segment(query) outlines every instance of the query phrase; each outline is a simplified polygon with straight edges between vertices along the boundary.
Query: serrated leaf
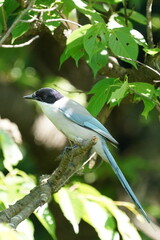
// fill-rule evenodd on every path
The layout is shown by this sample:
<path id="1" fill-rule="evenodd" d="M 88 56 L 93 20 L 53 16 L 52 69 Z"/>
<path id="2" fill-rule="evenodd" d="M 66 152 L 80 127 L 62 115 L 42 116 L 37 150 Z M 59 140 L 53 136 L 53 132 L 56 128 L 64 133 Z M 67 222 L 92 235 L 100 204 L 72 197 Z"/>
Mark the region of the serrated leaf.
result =
<path id="1" fill-rule="evenodd" d="M 56 227 L 55 220 L 52 213 L 51 212 L 48 207 L 48 204 L 45 204 L 45 205 L 38 209 L 38 211 L 34 213 L 38 219 L 44 227 L 52 237 L 55 240 L 57 239 L 56 234 Z"/>
<path id="2" fill-rule="evenodd" d="M 88 24 L 86 25 L 85 25 L 80 28 L 79 28 L 72 32 L 72 33 L 68 38 L 66 43 L 66 47 L 60 58 L 60 67 L 69 57 L 73 57 L 76 62 L 77 65 L 79 60 L 83 55 L 84 54 L 83 39 L 83 38 L 86 32 L 92 25 Z"/>
<path id="3" fill-rule="evenodd" d="M 135 82 L 131 84 L 129 84 L 129 85 L 131 92 L 135 94 L 134 100 L 142 100 L 144 104 L 144 109 L 142 113 L 142 115 L 146 118 L 148 117 L 148 113 L 154 108 L 155 104 L 151 99 L 155 93 L 155 91 L 154 86 L 148 83 L 139 82 Z"/>
<path id="4" fill-rule="evenodd" d="M 55 201 L 59 204 L 62 211 L 65 217 L 69 220 L 73 227 L 75 233 L 78 233 L 79 231 L 79 225 L 78 225 L 81 219 L 82 213 L 82 205 L 76 193 L 69 190 L 70 189 L 65 188 L 61 188 L 56 194 L 54 194 Z"/>
<path id="5" fill-rule="evenodd" d="M 112 31 L 112 32 L 109 37 L 109 45 L 111 50 L 115 55 L 124 57 L 134 59 L 132 60 L 136 60 L 138 55 L 138 46 L 137 44 L 131 35 L 128 28 L 123 27 L 121 28 L 114 28 Z M 134 66 L 135 68 L 136 66 L 135 62 L 127 60 L 123 60 L 127 62 L 128 62 Z"/>
<path id="6" fill-rule="evenodd" d="M 19 37 L 21 36 L 29 30 L 30 23 L 29 25 L 29 23 L 19 22 L 19 24 L 18 22 L 14 28 L 13 27 L 12 34 L 12 43 Z"/>
<path id="7" fill-rule="evenodd" d="M 23 157 L 21 152 L 18 146 L 9 135 L 5 131 L 1 130 L 0 131 L 0 143 L 2 150 L 4 158 L 3 165 L 4 163 L 5 168 L 9 171 L 11 171 L 13 166 L 17 165 L 20 160 L 22 160 Z"/>
<path id="8" fill-rule="evenodd" d="M 116 105 L 119 104 L 126 95 L 126 93 L 128 89 L 128 81 L 126 81 L 121 85 L 120 86 L 120 87 L 113 92 L 112 93 L 110 99 L 109 98 L 108 102 L 108 104 L 109 102 L 111 107 Z"/>
<path id="9" fill-rule="evenodd" d="M 94 74 L 94 78 L 95 77 L 98 71 L 107 64 L 108 60 L 108 53 L 107 49 L 105 49 L 103 50 L 95 53 L 89 61 L 88 59 L 88 64 L 91 68 Z"/>
<path id="10" fill-rule="evenodd" d="M 95 53 L 100 52 L 106 47 L 109 35 L 106 27 L 105 24 L 101 23 L 98 23 L 92 26 L 92 27 L 88 29 L 84 37 L 83 44 L 84 44 L 84 48 L 86 51 L 89 57 L 89 60 L 91 60 L 91 59 Z"/>
<path id="11" fill-rule="evenodd" d="M 88 106 L 87 108 L 89 111 L 93 116 L 97 116 L 97 115 L 100 111 L 104 105 L 110 98 L 112 93 L 119 85 L 119 80 L 116 78 L 105 78 L 100 81 L 97 82 L 93 87 L 88 94 L 94 94 L 94 96 L 92 96 L 88 104 Z"/>

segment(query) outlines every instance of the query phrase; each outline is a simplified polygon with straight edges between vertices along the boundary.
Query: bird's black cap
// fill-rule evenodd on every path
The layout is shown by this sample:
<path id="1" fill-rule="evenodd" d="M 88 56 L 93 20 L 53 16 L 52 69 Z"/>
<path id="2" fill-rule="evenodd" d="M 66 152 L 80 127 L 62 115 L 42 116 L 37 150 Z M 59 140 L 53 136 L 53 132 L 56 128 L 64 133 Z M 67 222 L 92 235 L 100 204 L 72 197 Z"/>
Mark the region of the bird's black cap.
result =
<path id="1" fill-rule="evenodd" d="M 22 98 L 35 100 L 39 101 L 52 104 L 58 100 L 64 97 L 62 94 L 54 89 L 50 88 L 42 88 L 38 90 L 32 94 L 25 96 Z"/>

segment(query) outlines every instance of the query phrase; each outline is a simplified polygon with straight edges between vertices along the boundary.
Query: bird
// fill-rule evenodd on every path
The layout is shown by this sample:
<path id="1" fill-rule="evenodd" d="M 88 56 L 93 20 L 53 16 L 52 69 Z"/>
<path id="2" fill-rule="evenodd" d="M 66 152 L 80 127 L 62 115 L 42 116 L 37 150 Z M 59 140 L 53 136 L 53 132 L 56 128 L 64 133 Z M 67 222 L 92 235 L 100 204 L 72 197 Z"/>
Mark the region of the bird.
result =
<path id="1" fill-rule="evenodd" d="M 148 223 L 151 223 L 151 221 L 138 199 L 134 193 L 111 153 L 108 147 L 107 142 L 117 145 L 118 143 L 112 136 L 109 132 L 96 118 L 91 115 L 87 109 L 77 102 L 63 95 L 55 89 L 51 88 L 41 88 L 31 94 L 25 96 L 22 98 L 28 99 L 35 100 L 41 108 L 42 112 L 47 116 L 57 129 L 61 131 L 69 140 L 73 142 L 77 142 L 81 143 L 86 140 L 86 141 L 91 140 L 96 137 L 97 141 L 95 145 L 93 145 L 93 151 L 97 153 L 104 161 L 109 163 L 114 171 L 125 190 L 131 198 L 141 213 Z"/>

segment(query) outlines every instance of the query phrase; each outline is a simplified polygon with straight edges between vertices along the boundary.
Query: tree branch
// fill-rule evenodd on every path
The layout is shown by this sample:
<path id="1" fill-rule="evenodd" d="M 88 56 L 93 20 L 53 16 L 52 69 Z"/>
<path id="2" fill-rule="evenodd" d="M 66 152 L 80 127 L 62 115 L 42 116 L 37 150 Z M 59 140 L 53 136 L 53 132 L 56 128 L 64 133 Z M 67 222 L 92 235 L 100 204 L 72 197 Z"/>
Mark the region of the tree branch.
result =
<path id="1" fill-rule="evenodd" d="M 64 22 L 68 22 L 78 26 L 81 27 L 82 25 L 76 22 L 66 19 L 60 18 L 56 18 L 58 19 L 49 19 L 43 22 L 49 23 L 50 22 L 59 21 Z"/>
<path id="2" fill-rule="evenodd" d="M 35 0 L 31 0 L 26 9 L 23 10 L 16 19 L 5 34 L 3 36 L 0 40 L 0 44 L 1 46 L 4 42 L 9 36 L 14 27 L 16 26 L 19 21 L 20 23 L 21 18 L 24 16 L 27 11 L 31 9 L 32 5 L 33 5 Z"/>
<path id="3" fill-rule="evenodd" d="M 68 180 L 81 168 L 82 164 L 83 158 L 97 141 L 96 137 L 90 141 L 86 141 L 82 143 L 84 145 L 74 147 L 69 151 L 64 151 L 66 152 L 59 156 L 58 160 L 61 160 L 59 165 L 57 169 L 49 176 L 45 177 L 41 180 L 40 185 L 32 189 L 30 193 L 21 199 L 17 201 L 14 205 L 8 206 L 10 207 L 0 213 L 0 222 L 8 223 L 14 228 L 16 228 L 20 222 L 29 217 L 35 210 L 37 208 L 48 202 L 50 199 L 52 194 L 58 191 L 61 187 L 65 185 Z"/>
<path id="4" fill-rule="evenodd" d="M 0 47 L 5 48 L 21 48 L 29 45 L 34 41 L 39 38 L 39 35 L 37 35 L 35 36 L 26 42 L 20 44 L 10 45 L 12 44 L 7 45 L 9 44 L 4 44 L 0 45 Z"/>
<path id="5" fill-rule="evenodd" d="M 147 39 L 149 47 L 152 48 L 154 45 L 153 40 L 152 27 L 151 14 L 152 10 L 153 0 L 147 0 L 146 12 L 147 24 Z"/>

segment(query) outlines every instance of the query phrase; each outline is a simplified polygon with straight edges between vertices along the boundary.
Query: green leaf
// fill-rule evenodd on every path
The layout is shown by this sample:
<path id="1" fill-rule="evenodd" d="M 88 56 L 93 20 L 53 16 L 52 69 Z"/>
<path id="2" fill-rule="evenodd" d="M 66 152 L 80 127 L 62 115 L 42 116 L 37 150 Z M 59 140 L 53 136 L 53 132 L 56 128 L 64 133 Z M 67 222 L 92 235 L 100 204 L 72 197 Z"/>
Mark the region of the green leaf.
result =
<path id="1" fill-rule="evenodd" d="M 130 9 L 126 9 L 124 10 L 124 8 L 122 8 L 119 10 L 119 14 L 120 13 L 124 15 L 125 15 L 125 10 L 127 11 L 126 12 L 129 17 L 129 19 L 133 20 L 141 24 L 145 25 L 147 24 L 147 20 L 146 17 L 138 12 L 134 11 Z"/>
<path id="2" fill-rule="evenodd" d="M 7 14 L 7 16 L 8 16 L 17 9 L 20 5 L 18 2 L 19 1 L 14 0 L 10 1 L 11 0 L 5 0 L 5 1 L 3 6 Z"/>
<path id="3" fill-rule="evenodd" d="M 110 99 L 109 98 L 108 102 L 108 104 L 109 102 L 111 107 L 116 105 L 119 104 L 126 95 L 128 88 L 128 81 L 123 81 L 125 82 L 121 85 L 120 86 L 120 87 L 113 92 L 112 93 Z"/>
<path id="4" fill-rule="evenodd" d="M 115 202 L 108 198 L 104 196 L 101 196 L 97 201 L 107 208 L 110 213 L 114 216 L 117 222 L 118 231 L 119 231 L 121 235 L 123 240 L 142 240 L 136 229 L 130 221 L 128 216 L 123 212 L 116 206 Z"/>
<path id="5" fill-rule="evenodd" d="M 55 201 L 59 204 L 62 211 L 65 217 L 69 220 L 73 227 L 75 233 L 78 233 L 79 231 L 79 225 L 78 225 L 81 219 L 81 218 L 83 211 L 82 205 L 76 193 L 77 192 L 70 191 L 70 189 L 66 188 L 62 188 L 57 192 L 59 193 L 54 194 Z"/>
<path id="6" fill-rule="evenodd" d="M 22 160 L 23 157 L 21 151 L 20 151 L 18 146 L 13 140 L 8 133 L 2 130 L 0 130 L 0 143 L 2 150 L 4 158 L 3 165 L 4 163 L 5 168 L 9 171 L 11 171 L 13 166 L 17 165 L 20 160 Z"/>
<path id="7" fill-rule="evenodd" d="M 72 0 L 73 4 L 74 2 L 75 7 L 78 11 L 82 13 L 91 20 L 91 23 L 103 22 L 104 24 L 104 21 L 100 14 L 101 13 L 96 12 L 93 8 L 89 7 L 89 5 L 88 5 L 84 2 L 81 0 Z"/>
<path id="8" fill-rule="evenodd" d="M 64 3 L 63 7 L 63 11 L 64 15 L 68 17 L 69 13 L 75 8 L 75 4 L 71 1 L 73 0 L 63 0 L 63 5 Z"/>
<path id="9" fill-rule="evenodd" d="M 134 101 L 141 100 L 142 100 L 144 104 L 144 109 L 142 113 L 142 115 L 146 118 L 147 118 L 150 111 L 154 108 L 155 104 L 152 100 L 151 100 L 153 96 L 154 98 L 155 91 L 154 86 L 148 83 L 140 82 L 136 82 L 129 84 L 129 87 L 131 91 L 131 93 L 134 93 Z"/>
<path id="10" fill-rule="evenodd" d="M 51 212 L 48 207 L 48 204 L 45 204 L 45 205 L 41 207 L 38 211 L 34 213 L 38 219 L 44 227 L 52 237 L 55 240 L 57 239 L 56 234 L 56 225 L 55 220 L 52 213 Z"/>
<path id="11" fill-rule="evenodd" d="M 83 38 L 86 33 L 87 29 L 88 29 L 93 25 L 88 24 L 83 26 L 82 27 L 75 30 L 68 38 L 66 43 L 66 47 L 62 55 L 61 54 L 60 63 L 60 67 L 69 57 L 73 57 L 76 62 L 77 66 L 80 58 L 84 55 Z"/>
<path id="12" fill-rule="evenodd" d="M 158 53 L 160 52 L 160 48 L 153 48 L 151 49 L 147 48 L 142 49 L 148 54 L 152 56 L 153 56 Z"/>
<path id="13" fill-rule="evenodd" d="M 106 210 L 105 208 L 101 206 L 97 203 L 92 201 L 90 201 L 84 198 L 83 202 L 84 208 L 83 206 L 84 210 L 83 220 L 92 226 L 93 226 L 96 231 L 98 235 L 101 240 L 111 240 L 113 239 L 114 229 L 106 227 L 106 223 L 109 219 L 111 216 Z"/>
<path id="14" fill-rule="evenodd" d="M 142 98 L 144 105 L 144 109 L 142 113 L 141 112 L 142 116 L 144 116 L 147 120 L 148 115 L 151 110 L 153 110 L 154 106 L 155 108 L 155 103 L 148 99 L 144 98 Z"/>
<path id="15" fill-rule="evenodd" d="M 100 52 L 106 47 L 109 35 L 105 24 L 103 23 L 97 23 L 88 29 L 84 37 L 84 48 L 86 51 L 89 57 L 89 60 L 91 60 L 91 59 L 95 53 Z"/>
<path id="16" fill-rule="evenodd" d="M 147 48 L 148 45 L 143 35 L 138 31 L 134 29 L 133 28 L 130 32 L 131 34 L 134 38 L 137 44 L 144 47 L 145 48 Z"/>
<path id="17" fill-rule="evenodd" d="M 48 28 L 52 33 L 61 23 L 61 21 L 56 21 L 46 22 L 46 20 L 56 19 L 59 18 L 59 14 L 55 12 L 54 12 L 51 14 L 47 12 L 46 12 L 44 13 L 43 14 L 43 20 L 46 27 L 48 27 Z"/>
<path id="18" fill-rule="evenodd" d="M 21 36 L 29 30 L 30 23 L 29 25 L 29 23 L 25 23 L 19 22 L 19 24 L 18 22 L 14 28 L 13 27 L 12 34 L 12 43 L 19 37 Z"/>
<path id="19" fill-rule="evenodd" d="M 116 78 L 104 78 L 96 83 L 93 87 L 88 94 L 94 94 L 91 98 L 88 104 L 88 106 L 87 108 L 89 111 L 93 116 L 97 116 L 97 115 L 100 111 L 104 105 L 110 98 L 112 93 L 119 85 L 119 80 Z"/>
<path id="20" fill-rule="evenodd" d="M 94 74 L 94 78 L 95 77 L 98 71 L 107 64 L 108 60 L 108 53 L 107 49 L 105 49 L 99 52 L 96 52 L 92 57 L 92 58 L 88 60 L 88 64 L 91 68 Z"/>
<path id="21" fill-rule="evenodd" d="M 124 57 L 134 59 L 132 60 L 136 60 L 138 55 L 138 46 L 137 44 L 130 33 L 129 29 L 124 27 L 120 28 L 116 28 L 112 29 L 112 32 L 109 37 L 109 45 L 111 50 L 115 55 Z M 136 66 L 135 62 L 126 60 L 123 60 L 127 62 L 128 62 L 134 66 L 135 68 Z"/>

